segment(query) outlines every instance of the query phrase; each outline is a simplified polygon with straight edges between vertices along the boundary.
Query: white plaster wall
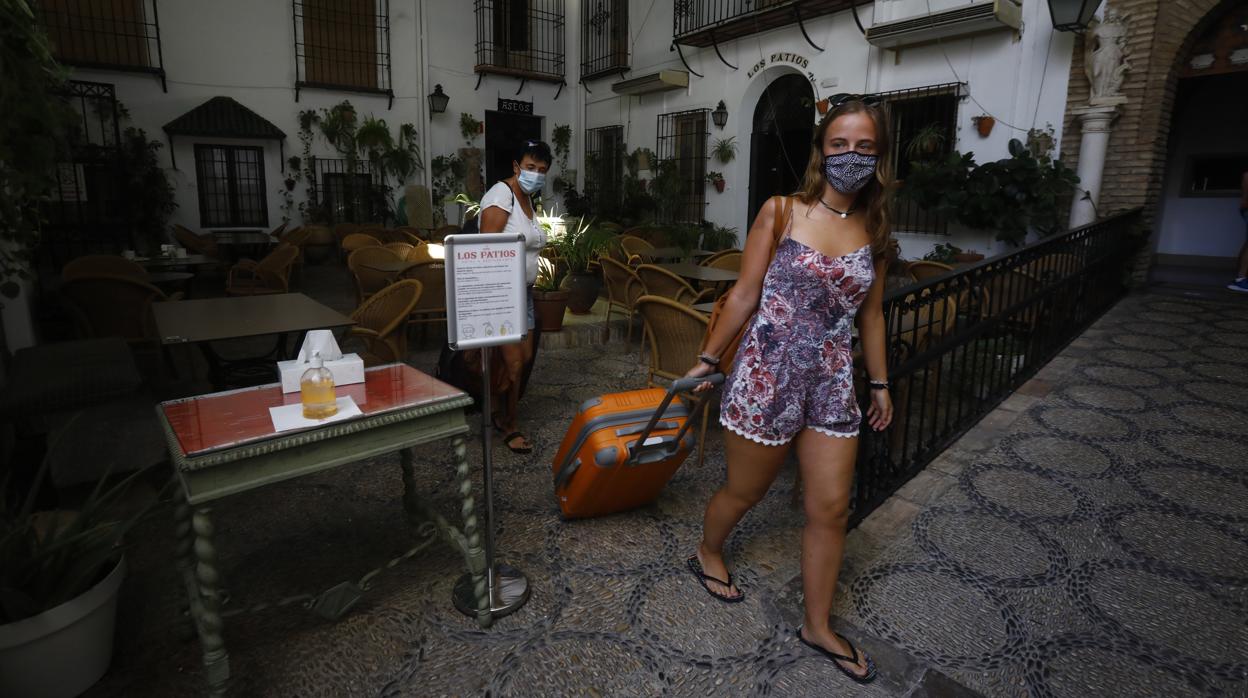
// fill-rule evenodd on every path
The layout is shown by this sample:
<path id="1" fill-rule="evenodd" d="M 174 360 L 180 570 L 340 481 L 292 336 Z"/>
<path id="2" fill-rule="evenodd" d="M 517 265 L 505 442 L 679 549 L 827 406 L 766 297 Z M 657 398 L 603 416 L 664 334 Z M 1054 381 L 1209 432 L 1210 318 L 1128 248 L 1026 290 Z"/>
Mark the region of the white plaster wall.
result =
<path id="1" fill-rule="evenodd" d="M 867 44 L 847 11 L 806 21 L 807 30 L 823 52 L 808 45 L 796 24 L 724 43 L 719 48 L 735 71 L 722 64 L 713 49 L 682 47 L 691 68 L 705 77 L 691 76 L 690 89 L 636 97 L 619 97 L 609 90 L 615 76 L 592 81 L 593 95 L 585 95 L 585 128 L 623 124 L 628 148 L 655 147 L 657 117 L 660 113 L 714 106 L 723 98 L 729 111 L 728 125 L 721 131 L 712 126 L 710 140 L 734 135 L 739 147 L 737 159 L 725 166 L 713 160 L 707 167 L 724 172 L 728 187 L 722 195 L 708 187 L 706 219 L 744 231 L 748 229 L 749 146 L 753 111 L 767 83 L 786 72 L 812 73 L 816 99 L 838 92 L 878 92 L 965 80 L 975 101 L 964 100 L 958 116 L 958 149 L 974 151 L 980 161 L 1007 157 L 1010 137 L 1025 138 L 1027 128 L 1053 126 L 1059 143 L 1073 43 L 1072 35 L 1053 32 L 1046 3 L 1031 0 L 1024 4 L 1024 30 L 1019 37 L 1007 30 L 896 51 L 881 50 Z M 630 35 L 634 41 L 629 78 L 667 68 L 683 69 L 676 52 L 671 51 L 672 0 L 631 0 L 630 5 Z M 989 254 L 1005 250 L 989 233 L 956 229 L 951 236 L 898 235 L 906 257 L 920 257 L 938 243 L 949 242 Z M 881 0 L 858 7 L 863 25 L 924 13 L 954 7 L 970 0 Z M 997 126 L 989 137 L 980 139 L 970 118 L 985 113 L 997 116 Z M 772 53 L 791 52 L 809 59 L 805 70 L 786 61 L 771 62 Z M 761 58 L 767 66 L 750 77 L 747 73 Z"/>
<path id="2" fill-rule="evenodd" d="M 1248 123 L 1248 72 L 1211 82 L 1206 79 L 1192 81 L 1193 90 L 1189 99 L 1177 109 L 1173 123 L 1163 190 L 1163 199 L 1156 240 L 1156 252 L 1162 254 L 1222 257 L 1235 257 L 1245 240 L 1244 223 L 1238 212 L 1239 196 L 1217 197 L 1180 197 L 1185 168 L 1191 155 L 1248 152 L 1248 131 L 1243 126 Z M 1226 89 L 1233 85 L 1239 85 L 1239 89 Z"/>

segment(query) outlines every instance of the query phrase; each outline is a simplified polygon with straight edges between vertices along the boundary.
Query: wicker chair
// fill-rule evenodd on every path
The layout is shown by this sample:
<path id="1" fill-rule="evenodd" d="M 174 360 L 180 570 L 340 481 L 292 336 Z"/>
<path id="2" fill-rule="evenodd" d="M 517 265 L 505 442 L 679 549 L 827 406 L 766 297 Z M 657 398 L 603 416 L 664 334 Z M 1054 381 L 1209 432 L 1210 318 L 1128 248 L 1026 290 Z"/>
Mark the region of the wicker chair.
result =
<path id="1" fill-rule="evenodd" d="M 293 275 L 297 275 L 301 274 L 305 262 L 304 247 L 313 233 L 313 229 L 300 226 L 286 232 L 279 238 L 282 243 L 291 245 L 297 248 L 299 252 L 294 263 L 294 270 Z"/>
<path id="2" fill-rule="evenodd" d="M 717 252 L 703 259 L 700 264 L 708 267 L 740 271 L 741 257 L 744 251 L 737 249 L 725 249 Z"/>
<path id="3" fill-rule="evenodd" d="M 953 267 L 939 262 L 927 260 L 921 260 L 908 263 L 906 269 L 909 274 L 914 277 L 916 281 L 920 282 L 946 274 L 953 271 Z"/>
<path id="4" fill-rule="evenodd" d="M 351 316 L 356 323 L 348 332 L 348 336 L 361 339 L 366 346 L 360 353 L 366 367 L 399 361 L 407 361 L 407 340 L 405 328 L 410 314 L 422 294 L 422 288 L 419 281 L 408 279 L 390 285 L 373 295 L 353 312 Z"/>
<path id="5" fill-rule="evenodd" d="M 420 325 L 422 342 L 428 326 L 446 322 L 446 314 L 445 265 L 441 260 L 419 263 L 404 272 L 404 279 L 413 279 L 421 282 L 423 290 L 419 301 L 411 311 L 410 323 Z"/>
<path id="6" fill-rule="evenodd" d="M 173 230 L 174 238 L 180 245 L 191 253 L 205 256 L 214 259 L 221 259 L 220 251 L 215 241 L 211 235 L 200 235 L 178 224 L 173 224 Z"/>
<path id="7" fill-rule="evenodd" d="M 287 228 L 289 225 L 289 221 L 285 221 L 268 233 L 274 239 L 282 240 Z"/>
<path id="8" fill-rule="evenodd" d="M 394 278 L 394 273 L 382 271 L 371 267 L 370 262 L 392 263 L 404 261 L 401 257 L 393 251 L 384 247 L 375 246 L 360 249 L 353 251 L 348 258 L 347 265 L 353 276 L 356 292 L 357 304 L 361 304 L 374 294 L 378 292 L 390 284 Z"/>
<path id="9" fill-rule="evenodd" d="M 618 244 L 626 259 L 631 264 L 636 264 L 650 260 L 649 254 L 656 246 L 645 240 L 635 236 L 627 234 L 621 234 L 618 239 Z"/>
<path id="10" fill-rule="evenodd" d="M 670 299 L 651 295 L 643 295 L 637 301 L 637 311 L 642 317 L 650 343 L 649 382 L 651 386 L 659 385 L 655 379 L 675 380 L 681 377 L 696 363 L 703 337 L 709 321 L 708 317 Z M 704 458 L 706 430 L 709 419 L 709 407 L 704 410 L 698 439 L 699 447 L 698 466 L 702 464 Z M 691 400 L 705 399 L 691 396 Z"/>
<path id="11" fill-rule="evenodd" d="M 395 240 L 415 245 L 424 240 L 422 235 L 420 229 L 412 226 L 400 226 L 393 229 L 393 232 L 398 236 Z"/>
<path id="12" fill-rule="evenodd" d="M 407 259 L 407 257 L 415 247 L 415 245 L 405 242 L 388 242 L 383 245 L 383 247 L 392 251 L 399 255 L 400 259 Z"/>
<path id="13" fill-rule="evenodd" d="M 382 247 L 382 242 L 372 235 L 363 233 L 352 233 L 342 240 L 341 247 L 342 253 L 348 257 L 356 250 L 368 247 Z"/>
<path id="14" fill-rule="evenodd" d="M 299 253 L 298 247 L 286 243 L 282 243 L 258 262 L 244 258 L 231 267 L 227 276 L 226 293 L 235 296 L 242 296 L 288 293 L 291 270 Z"/>
<path id="15" fill-rule="evenodd" d="M 140 265 L 132 261 L 119 256 L 111 255 L 85 255 L 74 259 L 67 262 L 61 272 L 62 278 L 66 281 L 84 277 L 105 276 L 124 276 L 146 283 L 150 282 L 148 272 Z"/>
<path id="16" fill-rule="evenodd" d="M 608 256 L 602 256 L 599 260 L 603 272 L 604 284 L 608 297 L 606 324 L 609 331 L 612 308 L 618 308 L 626 314 L 628 330 L 626 341 L 631 344 L 631 339 L 636 299 L 643 295 L 645 290 L 640 278 L 632 268 Z"/>
<path id="17" fill-rule="evenodd" d="M 166 295 L 155 286 L 126 275 L 95 275 L 69 279 L 61 286 L 60 293 L 74 316 L 80 336 L 85 338 L 120 337 L 132 344 L 146 344 L 155 349 L 159 347 L 159 339 L 151 309 L 152 303 L 180 299 L 182 294 Z"/>
<path id="18" fill-rule="evenodd" d="M 697 290 L 683 278 L 659 266 L 648 264 L 642 264 L 637 267 L 636 272 L 642 283 L 646 294 L 668 298 L 686 305 L 692 305 L 709 300 L 714 297 L 714 289 Z"/>
<path id="19" fill-rule="evenodd" d="M 442 242 L 447 235 L 458 234 L 461 230 L 460 226 L 452 224 L 448 224 L 437 228 L 429 238 L 429 242 Z"/>
<path id="20" fill-rule="evenodd" d="M 414 246 L 405 257 L 406 261 L 418 263 L 441 262 L 442 260 L 433 256 L 428 243 Z"/>

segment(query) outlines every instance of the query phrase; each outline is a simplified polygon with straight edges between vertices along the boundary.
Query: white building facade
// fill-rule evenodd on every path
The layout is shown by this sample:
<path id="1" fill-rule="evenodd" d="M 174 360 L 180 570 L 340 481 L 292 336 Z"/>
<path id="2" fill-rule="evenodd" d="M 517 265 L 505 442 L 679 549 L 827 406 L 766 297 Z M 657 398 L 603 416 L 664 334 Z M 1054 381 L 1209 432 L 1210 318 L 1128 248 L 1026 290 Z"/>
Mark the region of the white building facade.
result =
<path id="1" fill-rule="evenodd" d="M 300 181 L 293 191 L 294 208 L 283 205 L 291 157 L 304 155 L 298 114 L 350 100 L 359 116 L 384 119 L 391 130 L 410 123 L 417 131 L 424 167 L 406 182 L 434 188 L 432 161 L 469 146 L 482 149 L 486 180 L 509 173 L 510 151 L 526 137 L 550 140 L 556 125 L 571 127 L 569 167 L 577 171 L 577 188 L 600 186 L 584 159 L 607 141 L 680 159 L 689 179 L 687 216 L 746 231 L 757 202 L 793 186 L 782 167 L 801 173 L 809 153 L 809 134 L 802 143 L 800 125 L 813 128 L 820 100 L 837 93 L 883 94 L 906 120 L 898 126 L 909 137 L 929 125 L 948 135 L 941 147 L 974 152 L 979 162 L 1008 156 L 1006 143 L 1033 128 L 1061 128 L 1074 38 L 1054 31 L 1042 0 L 591 0 L 349 0 L 243 1 L 131 0 L 88 4 L 119 16 L 105 19 L 86 17 L 78 2 L 42 2 L 61 59 L 73 66 L 73 79 L 113 84 L 135 127 L 168 144 L 164 127 L 216 97 L 227 96 L 286 135 L 265 140 L 205 134 L 176 135 L 161 156 L 176 186 L 178 206 L 172 221 L 193 229 L 273 228 L 288 215 L 300 223 L 297 204 L 307 198 L 308 182 Z M 987 232 L 962 230 L 911 212 L 897 231 L 904 257 L 917 258 L 942 241 L 988 253 L 1002 250 Z M 715 140 L 734 137 L 738 155 L 727 164 L 709 158 Z M 316 132 L 307 151 L 329 163 L 339 154 Z M 445 113 L 431 114 L 428 96 L 439 85 L 450 100 Z M 465 138 L 460 129 L 461 112 L 485 123 L 483 133 Z M 202 162 L 228 151 L 234 168 L 223 175 Z M 722 172 L 726 185 L 722 194 L 699 178 L 709 170 Z M 869 44 L 858 23 L 870 33 L 887 24 L 900 29 Z M 973 118 L 994 116 L 995 128 L 982 137 Z M 316 174 L 318 198 L 329 192 L 329 169 Z M 722 100 L 727 124 L 718 129 L 712 115 Z"/>

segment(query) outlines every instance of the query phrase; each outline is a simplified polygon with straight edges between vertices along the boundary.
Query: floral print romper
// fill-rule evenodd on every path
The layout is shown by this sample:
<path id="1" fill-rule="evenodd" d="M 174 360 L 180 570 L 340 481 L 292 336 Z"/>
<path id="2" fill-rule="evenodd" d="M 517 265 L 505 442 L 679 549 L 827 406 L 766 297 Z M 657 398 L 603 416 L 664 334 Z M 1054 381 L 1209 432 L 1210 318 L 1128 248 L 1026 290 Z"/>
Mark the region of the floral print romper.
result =
<path id="1" fill-rule="evenodd" d="M 830 257 L 785 235 L 765 276 L 759 306 L 744 335 L 722 394 L 721 421 L 724 427 L 744 437 L 766 445 L 783 445 L 807 427 L 835 437 L 852 438 L 859 434 L 861 415 L 854 389 L 851 324 L 874 278 L 870 244 L 838 257 Z"/>

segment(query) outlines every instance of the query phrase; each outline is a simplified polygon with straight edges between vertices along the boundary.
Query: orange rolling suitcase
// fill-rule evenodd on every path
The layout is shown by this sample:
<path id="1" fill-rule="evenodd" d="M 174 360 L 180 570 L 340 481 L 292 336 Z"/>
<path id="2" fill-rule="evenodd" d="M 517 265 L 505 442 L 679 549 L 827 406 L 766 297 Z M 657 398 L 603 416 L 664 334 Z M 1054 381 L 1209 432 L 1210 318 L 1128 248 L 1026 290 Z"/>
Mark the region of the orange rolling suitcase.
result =
<path id="1" fill-rule="evenodd" d="M 552 463 L 556 497 L 565 519 L 599 516 L 635 508 L 654 500 L 694 447 L 694 438 L 690 430 L 706 400 L 701 400 L 691 413 L 675 393 L 693 388 L 702 381 L 721 383 L 724 376 L 717 374 L 705 378 L 676 380 L 668 390 L 654 388 L 614 393 L 589 400 L 580 407 Z"/>

